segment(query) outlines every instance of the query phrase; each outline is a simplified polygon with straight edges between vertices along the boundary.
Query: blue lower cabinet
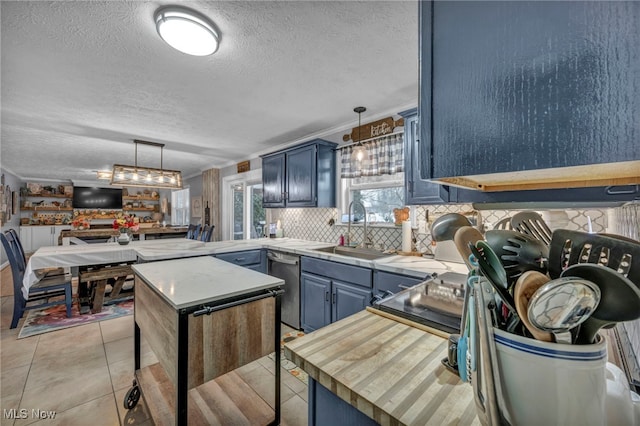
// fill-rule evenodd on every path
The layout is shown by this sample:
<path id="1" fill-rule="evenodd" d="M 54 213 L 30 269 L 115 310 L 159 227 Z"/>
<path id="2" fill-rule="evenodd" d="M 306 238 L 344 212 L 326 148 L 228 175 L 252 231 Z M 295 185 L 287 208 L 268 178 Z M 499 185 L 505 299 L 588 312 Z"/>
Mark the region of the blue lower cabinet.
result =
<path id="1" fill-rule="evenodd" d="M 366 308 L 370 303 L 372 295 L 372 269 L 303 256 L 301 260 L 301 324 L 304 332 L 314 331 L 329 324 L 354 314 Z"/>
<path id="2" fill-rule="evenodd" d="M 311 378 L 309 378 L 308 393 L 308 422 L 309 426 L 333 426 L 338 425 L 361 426 L 370 426 L 379 424 L 361 412 L 354 407 L 338 397 L 329 390 Z"/>
<path id="3" fill-rule="evenodd" d="M 371 297 L 371 290 L 364 289 L 347 283 L 343 283 L 334 280 L 332 283 L 332 320 L 337 321 L 352 315 L 366 308 L 369 304 Z"/>
<path id="4" fill-rule="evenodd" d="M 301 322 L 304 332 L 309 332 L 314 331 L 331 323 L 331 305 L 330 301 L 331 291 L 331 280 L 327 278 L 317 276 L 303 272 L 301 275 Z"/>

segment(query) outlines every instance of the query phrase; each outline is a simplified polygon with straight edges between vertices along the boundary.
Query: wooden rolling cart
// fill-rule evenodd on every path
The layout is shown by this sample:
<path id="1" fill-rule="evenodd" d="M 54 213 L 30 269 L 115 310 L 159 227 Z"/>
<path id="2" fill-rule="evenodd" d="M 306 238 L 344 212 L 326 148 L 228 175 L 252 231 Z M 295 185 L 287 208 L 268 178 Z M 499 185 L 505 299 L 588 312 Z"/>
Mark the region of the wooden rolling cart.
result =
<path id="1" fill-rule="evenodd" d="M 135 377 L 132 388 L 126 394 L 124 404 L 126 409 L 132 409 L 143 395 L 155 425 L 234 424 L 280 424 L 280 333 L 282 280 L 240 267 L 208 256 L 134 265 L 135 281 L 135 324 L 134 337 Z M 273 409 L 233 370 L 275 351 L 275 400 Z M 155 364 L 141 368 L 140 334 L 145 337 L 159 361 Z"/>

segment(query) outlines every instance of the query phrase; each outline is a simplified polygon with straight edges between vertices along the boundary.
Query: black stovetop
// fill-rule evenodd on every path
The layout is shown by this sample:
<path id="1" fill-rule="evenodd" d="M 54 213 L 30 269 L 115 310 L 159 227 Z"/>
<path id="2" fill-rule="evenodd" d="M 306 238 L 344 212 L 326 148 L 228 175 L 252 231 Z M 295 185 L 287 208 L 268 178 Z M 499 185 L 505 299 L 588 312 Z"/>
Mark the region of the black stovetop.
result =
<path id="1" fill-rule="evenodd" d="M 447 272 L 383 299 L 375 303 L 374 307 L 380 310 L 448 333 L 460 333 L 461 315 L 467 276 L 459 273 Z"/>

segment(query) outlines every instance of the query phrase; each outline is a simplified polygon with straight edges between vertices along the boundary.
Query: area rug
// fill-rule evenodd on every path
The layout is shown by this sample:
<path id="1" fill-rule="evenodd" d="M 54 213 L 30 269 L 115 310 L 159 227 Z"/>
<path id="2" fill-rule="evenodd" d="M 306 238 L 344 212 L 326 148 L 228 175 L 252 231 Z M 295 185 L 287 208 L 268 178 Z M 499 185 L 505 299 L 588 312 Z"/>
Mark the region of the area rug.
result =
<path id="1" fill-rule="evenodd" d="M 301 369 L 294 363 L 286 358 L 283 350 L 281 350 L 281 366 L 292 375 L 303 382 L 308 385 L 308 374 Z M 283 334 L 280 343 L 282 348 L 284 344 L 304 335 L 303 331 L 294 331 Z M 272 353 L 268 355 L 273 361 L 275 358 L 275 353 Z"/>
<path id="2" fill-rule="evenodd" d="M 113 304 L 103 306 L 102 311 L 95 314 L 80 314 L 76 306 L 72 306 L 72 317 L 67 319 L 66 312 L 66 307 L 63 305 L 58 305 L 40 310 L 30 310 L 26 318 L 18 336 L 19 339 L 58 330 L 116 318 L 128 315 L 132 315 L 134 310 L 134 300 L 132 298 Z"/>

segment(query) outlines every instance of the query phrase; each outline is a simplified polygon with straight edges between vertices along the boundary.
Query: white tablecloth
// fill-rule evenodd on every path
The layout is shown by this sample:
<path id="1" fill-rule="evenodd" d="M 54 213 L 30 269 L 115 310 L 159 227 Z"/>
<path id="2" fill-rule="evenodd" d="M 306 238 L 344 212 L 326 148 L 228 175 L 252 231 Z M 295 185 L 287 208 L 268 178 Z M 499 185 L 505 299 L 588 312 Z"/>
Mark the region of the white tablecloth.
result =
<path id="1" fill-rule="evenodd" d="M 200 248 L 206 244 L 203 242 L 181 238 L 165 239 L 138 241 L 134 241 L 127 245 L 121 245 L 115 242 L 107 243 L 40 247 L 29 259 L 23 280 L 23 293 L 26 299 L 30 288 L 38 280 L 35 270 L 53 267 L 75 267 L 128 262 L 135 262 L 138 256 L 138 252 L 147 249 L 172 252 L 177 250 L 181 251 Z"/>

